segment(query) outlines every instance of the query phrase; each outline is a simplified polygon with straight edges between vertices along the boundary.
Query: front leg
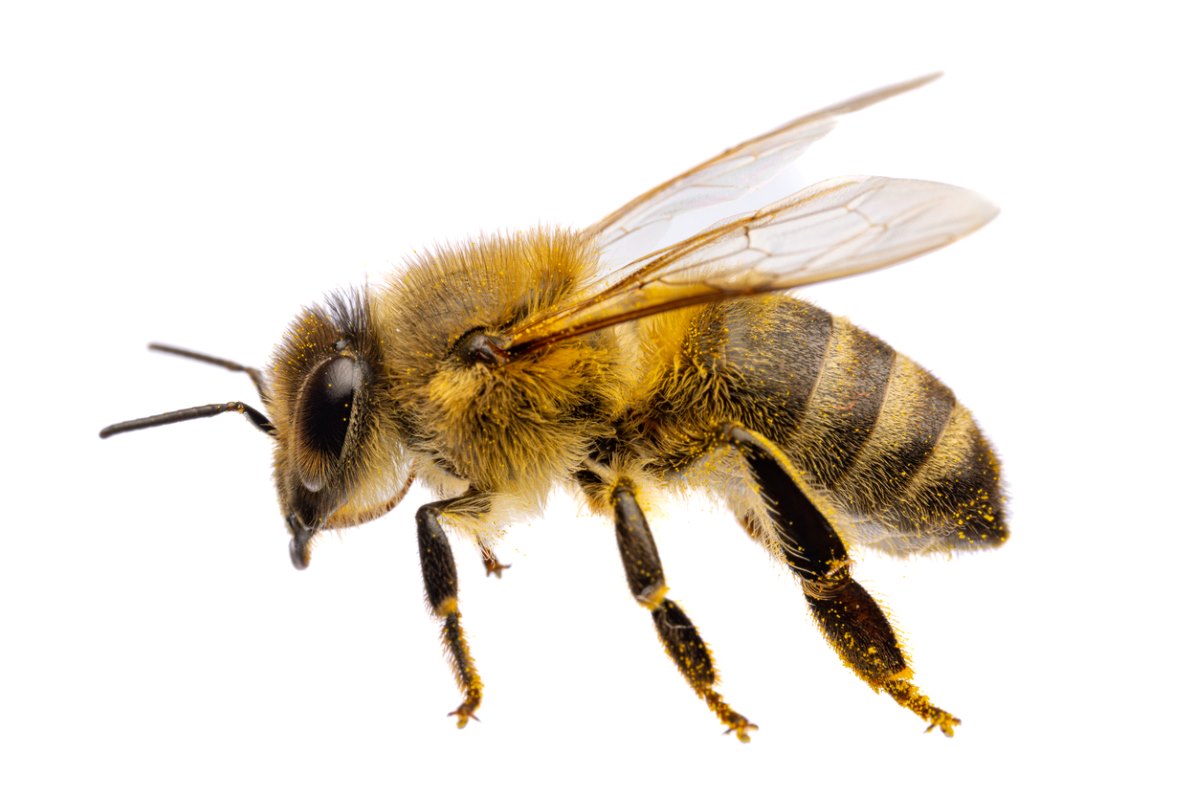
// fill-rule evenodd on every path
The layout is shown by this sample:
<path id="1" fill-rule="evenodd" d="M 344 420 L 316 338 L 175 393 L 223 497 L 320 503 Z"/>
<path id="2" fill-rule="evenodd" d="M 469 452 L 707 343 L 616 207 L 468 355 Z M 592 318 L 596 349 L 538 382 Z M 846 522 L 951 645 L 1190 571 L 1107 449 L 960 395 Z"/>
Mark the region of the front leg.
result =
<path id="1" fill-rule="evenodd" d="M 690 686 L 727 727 L 727 732 L 732 732 L 743 742 L 750 741 L 748 731 L 757 727 L 731 708 L 715 688 L 718 677 L 711 654 L 694 625 L 680 607 L 666 597 L 668 591 L 661 562 L 651 532 L 631 486 L 626 482 L 619 482 L 607 492 L 614 515 L 618 546 L 630 591 L 638 602 L 650 611 L 660 640 L 668 654 Z M 585 489 L 594 491 L 598 476 L 591 472 L 583 472 L 579 477 Z"/>
<path id="2" fill-rule="evenodd" d="M 499 561 L 489 546 L 481 545 L 480 553 L 487 576 L 495 575 L 497 579 L 502 578 L 503 572 L 511 568 L 511 564 L 504 564 Z"/>
<path id="3" fill-rule="evenodd" d="M 427 601 L 432 613 L 443 620 L 442 640 L 455 672 L 456 679 L 463 696 L 463 703 L 449 715 L 458 717 L 458 727 L 462 729 L 475 716 L 474 711 L 481 705 L 483 685 L 476 669 L 461 625 L 457 594 L 458 588 L 456 567 L 448 539 L 440 521 L 441 515 L 462 499 L 456 498 L 423 505 L 416 513 L 420 559 Z"/>

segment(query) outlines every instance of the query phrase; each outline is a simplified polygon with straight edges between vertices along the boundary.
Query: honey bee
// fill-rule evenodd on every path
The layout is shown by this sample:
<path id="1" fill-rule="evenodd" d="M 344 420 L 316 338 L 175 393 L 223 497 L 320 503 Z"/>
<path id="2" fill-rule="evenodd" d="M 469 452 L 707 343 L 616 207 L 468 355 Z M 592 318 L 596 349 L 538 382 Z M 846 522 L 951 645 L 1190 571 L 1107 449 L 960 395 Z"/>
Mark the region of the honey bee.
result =
<path id="1" fill-rule="evenodd" d="M 266 411 L 239 402 L 201 406 L 111 425 L 100 437 L 235 411 L 275 439 L 274 476 L 295 567 L 305 569 L 317 533 L 365 523 L 394 509 L 417 478 L 440 498 L 416 509 L 416 530 L 424 588 L 463 698 L 451 715 L 464 727 L 481 705 L 483 686 L 462 627 L 457 572 L 446 530 L 453 529 L 475 543 L 489 575 L 504 570 L 491 549 L 507 521 L 537 510 L 555 485 L 576 486 L 591 511 L 612 518 L 629 589 L 650 614 L 665 650 L 689 684 L 730 731 L 746 742 L 754 725 L 717 692 L 713 656 L 690 619 L 671 597 L 643 506 L 652 493 L 669 486 L 707 490 L 723 500 L 743 528 L 793 572 L 822 631 L 847 667 L 948 736 L 960 721 L 920 693 L 889 617 L 851 574 L 850 547 L 864 545 L 898 556 L 996 547 L 1006 539 L 998 460 L 970 414 L 938 379 L 866 331 L 784 292 L 801 286 L 879 269 L 947 245 L 986 224 L 998 212 L 989 202 L 966 190 L 928 181 L 854 176 L 824 181 L 748 215 L 732 218 L 625 264 L 611 263 L 615 246 L 667 224 L 681 212 L 738 198 L 781 171 L 845 115 L 928 83 L 932 75 L 884 88 L 804 116 L 729 150 L 646 192 L 586 229 L 542 228 L 428 250 L 382 284 L 338 294 L 297 316 L 265 371 L 161 344 L 150 347 L 247 373 Z"/>

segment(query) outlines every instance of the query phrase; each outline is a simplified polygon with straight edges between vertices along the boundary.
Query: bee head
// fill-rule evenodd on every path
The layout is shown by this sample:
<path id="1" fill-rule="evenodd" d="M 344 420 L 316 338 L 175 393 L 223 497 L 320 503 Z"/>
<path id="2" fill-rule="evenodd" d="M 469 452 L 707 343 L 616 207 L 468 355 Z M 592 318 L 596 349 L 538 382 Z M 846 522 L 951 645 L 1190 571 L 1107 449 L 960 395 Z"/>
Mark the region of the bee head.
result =
<path id="1" fill-rule="evenodd" d="M 382 366 L 366 300 L 361 293 L 332 296 L 324 306 L 307 309 L 297 317 L 276 352 L 269 371 L 271 390 L 267 404 L 276 427 L 275 478 L 281 509 L 292 536 L 290 555 L 297 569 L 307 567 L 313 537 L 319 530 L 350 526 L 385 513 L 399 501 L 407 487 L 406 471 L 396 435 L 389 435 L 387 416 L 379 411 L 378 380 Z"/>
<path id="2" fill-rule="evenodd" d="M 282 513 L 292 536 L 291 558 L 297 569 L 307 567 L 313 537 L 321 530 L 355 525 L 386 513 L 400 501 L 412 482 L 399 437 L 388 415 L 378 411 L 378 377 L 381 372 L 380 350 L 363 293 L 332 296 L 324 306 L 307 309 L 294 321 L 266 374 L 237 363 L 165 345 L 151 344 L 151 349 L 178 355 L 249 374 L 268 413 L 264 414 L 242 402 L 210 404 L 123 422 L 103 428 L 100 437 L 237 411 L 275 439 L 274 473 Z"/>

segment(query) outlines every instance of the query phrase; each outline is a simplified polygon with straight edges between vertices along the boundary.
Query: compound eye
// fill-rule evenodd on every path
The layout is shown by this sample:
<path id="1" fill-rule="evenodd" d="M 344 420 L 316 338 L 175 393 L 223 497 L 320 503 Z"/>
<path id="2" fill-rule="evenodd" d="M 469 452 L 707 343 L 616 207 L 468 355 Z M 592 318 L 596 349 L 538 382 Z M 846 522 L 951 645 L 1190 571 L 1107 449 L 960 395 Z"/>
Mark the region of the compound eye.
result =
<path id="1" fill-rule="evenodd" d="M 318 367 L 308 380 L 299 408 L 299 426 L 304 444 L 324 457 L 335 460 L 340 456 L 348 433 L 358 379 L 358 367 L 355 359 L 343 356 L 331 359 Z"/>

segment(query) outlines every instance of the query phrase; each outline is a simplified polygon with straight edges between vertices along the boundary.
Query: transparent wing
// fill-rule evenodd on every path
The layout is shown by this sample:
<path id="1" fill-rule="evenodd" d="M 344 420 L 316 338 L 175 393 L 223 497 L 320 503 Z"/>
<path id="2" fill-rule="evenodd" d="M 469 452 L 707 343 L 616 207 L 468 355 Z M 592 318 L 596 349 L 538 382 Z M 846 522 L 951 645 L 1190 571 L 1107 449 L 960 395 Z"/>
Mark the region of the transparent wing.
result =
<path id="1" fill-rule="evenodd" d="M 530 350 L 587 332 L 682 307 L 788 289 L 887 267 L 946 245 L 983 226 L 998 213 L 994 206 L 974 192 L 941 183 L 879 177 L 849 177 L 822 182 L 752 214 L 722 222 L 682 242 L 646 256 L 617 271 L 625 276 L 581 300 L 526 322 L 511 333 L 510 348 L 515 351 Z"/>
<path id="2" fill-rule="evenodd" d="M 682 212 L 734 200 L 764 184 L 801 155 L 808 146 L 828 133 L 834 126 L 838 117 L 919 87 L 939 77 L 939 72 L 905 82 L 885 87 L 795 119 L 776 129 L 735 146 L 639 196 L 588 229 L 601 252 L 629 236 L 666 223 Z"/>

